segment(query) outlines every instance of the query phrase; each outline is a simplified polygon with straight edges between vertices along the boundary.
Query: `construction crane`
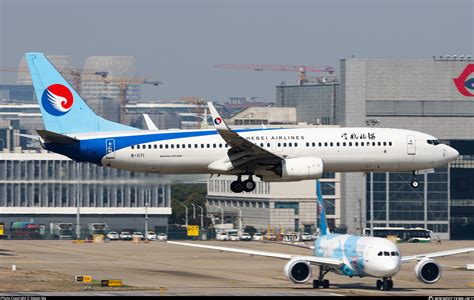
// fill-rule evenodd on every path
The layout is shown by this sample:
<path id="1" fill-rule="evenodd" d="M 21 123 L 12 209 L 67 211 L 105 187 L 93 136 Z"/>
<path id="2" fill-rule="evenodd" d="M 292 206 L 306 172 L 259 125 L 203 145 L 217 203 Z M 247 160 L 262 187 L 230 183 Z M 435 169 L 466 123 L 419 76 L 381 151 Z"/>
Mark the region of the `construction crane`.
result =
<path id="1" fill-rule="evenodd" d="M 299 85 L 303 85 L 304 82 L 318 80 L 316 81 L 324 82 L 323 78 L 310 78 L 306 77 L 306 72 L 325 72 L 331 74 L 333 74 L 335 70 L 332 66 L 326 66 L 322 68 L 315 66 L 293 65 L 284 65 L 262 64 L 217 64 L 213 67 L 221 69 L 239 69 L 243 70 L 264 71 L 295 71 L 299 72 L 298 83 Z"/>
<path id="2" fill-rule="evenodd" d="M 107 84 L 112 83 L 117 84 L 119 89 L 120 109 L 120 123 L 124 122 L 125 105 L 127 104 L 127 99 L 126 94 L 128 90 L 130 85 L 145 84 L 150 84 L 156 86 L 163 84 L 159 81 L 155 81 L 142 78 L 116 77 L 108 77 L 107 71 L 101 74 L 93 74 L 96 75 L 101 75 L 96 78 L 84 80 L 90 82 L 103 82 Z"/>

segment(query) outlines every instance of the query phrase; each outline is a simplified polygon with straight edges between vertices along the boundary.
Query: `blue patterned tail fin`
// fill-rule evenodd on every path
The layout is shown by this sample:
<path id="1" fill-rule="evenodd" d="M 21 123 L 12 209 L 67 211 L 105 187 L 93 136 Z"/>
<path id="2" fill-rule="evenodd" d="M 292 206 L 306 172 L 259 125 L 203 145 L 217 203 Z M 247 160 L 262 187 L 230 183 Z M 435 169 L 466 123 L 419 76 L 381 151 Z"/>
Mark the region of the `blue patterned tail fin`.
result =
<path id="1" fill-rule="evenodd" d="M 326 235 L 330 233 L 327 224 L 327 222 L 325 214 L 324 200 L 322 196 L 321 190 L 321 186 L 319 180 L 316 180 L 316 189 L 317 193 L 318 203 L 320 214 L 320 227 L 321 235 Z"/>
<path id="2" fill-rule="evenodd" d="M 30 72 L 32 80 L 46 130 L 61 134 L 114 131 L 138 130 L 135 128 L 106 120 L 95 114 L 79 95 L 56 69 L 46 57 L 43 53 L 26 53 L 26 59 Z"/>

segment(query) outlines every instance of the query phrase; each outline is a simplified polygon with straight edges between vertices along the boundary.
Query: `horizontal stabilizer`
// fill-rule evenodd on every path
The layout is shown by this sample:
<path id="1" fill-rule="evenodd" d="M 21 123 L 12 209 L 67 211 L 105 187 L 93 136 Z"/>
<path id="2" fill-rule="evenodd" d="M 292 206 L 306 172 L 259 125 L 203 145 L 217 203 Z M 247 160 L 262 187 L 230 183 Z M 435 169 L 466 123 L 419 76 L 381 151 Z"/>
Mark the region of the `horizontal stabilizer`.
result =
<path id="1" fill-rule="evenodd" d="M 30 139 L 35 140 L 40 140 L 41 138 L 40 136 L 32 135 L 24 134 L 18 133 L 20 134 L 14 134 L 16 135 Z"/>
<path id="2" fill-rule="evenodd" d="M 46 130 L 37 130 L 38 134 L 40 135 L 43 140 L 43 143 L 47 143 L 66 144 L 72 144 L 80 142 L 77 139 L 61 134 Z"/>

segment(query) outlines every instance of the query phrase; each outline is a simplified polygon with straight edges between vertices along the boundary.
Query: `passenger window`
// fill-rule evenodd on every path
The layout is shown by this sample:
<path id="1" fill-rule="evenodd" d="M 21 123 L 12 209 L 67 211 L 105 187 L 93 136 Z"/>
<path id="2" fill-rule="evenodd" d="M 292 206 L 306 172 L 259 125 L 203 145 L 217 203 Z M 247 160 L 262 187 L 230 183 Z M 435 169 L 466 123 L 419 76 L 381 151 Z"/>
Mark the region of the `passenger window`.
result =
<path id="1" fill-rule="evenodd" d="M 358 142 L 355 142 L 355 146 L 358 146 Z"/>
<path id="2" fill-rule="evenodd" d="M 226 149 L 228 146 L 229 148 L 228 144 L 225 144 Z"/>
<path id="3" fill-rule="evenodd" d="M 333 142 L 330 142 L 330 146 L 333 147 Z"/>
<path id="4" fill-rule="evenodd" d="M 382 252 L 381 250 L 378 254 L 378 256 L 382 256 Z"/>
<path id="5" fill-rule="evenodd" d="M 378 146 L 381 146 L 381 142 L 378 142 Z"/>
<path id="6" fill-rule="evenodd" d="M 309 147 L 309 143 L 307 141 L 306 146 L 307 147 Z"/>
<path id="7" fill-rule="evenodd" d="M 133 146 L 132 144 L 131 149 L 134 149 L 134 145 Z"/>
<path id="8" fill-rule="evenodd" d="M 264 145 L 263 143 L 262 143 L 260 143 L 260 147 L 262 147 L 263 149 Z"/>
<path id="9" fill-rule="evenodd" d="M 352 142 L 349 142 L 349 146 L 352 146 Z"/>
<path id="10" fill-rule="evenodd" d="M 222 148 L 222 144 L 220 142 L 219 144 L 219 148 Z"/>
<path id="11" fill-rule="evenodd" d="M 157 149 L 157 144 L 154 144 L 154 149 Z"/>
<path id="12" fill-rule="evenodd" d="M 389 146 L 392 146 L 392 142 L 389 142 Z"/>
<path id="13" fill-rule="evenodd" d="M 283 147 L 286 147 L 288 145 L 285 143 L 283 143 Z"/>
<path id="14" fill-rule="evenodd" d="M 278 143 L 278 147 L 281 147 L 281 143 Z"/>
<path id="15" fill-rule="evenodd" d="M 292 143 L 289 143 L 288 146 L 291 147 L 292 147 Z"/>
<path id="16" fill-rule="evenodd" d="M 361 146 L 364 146 L 364 142 L 361 142 Z"/>
<path id="17" fill-rule="evenodd" d="M 151 149 L 151 144 L 149 144 L 148 147 L 148 149 Z"/>
<path id="18" fill-rule="evenodd" d="M 295 143 L 294 146 L 297 147 L 298 145 L 299 144 Z"/>
<path id="19" fill-rule="evenodd" d="M 192 145 L 190 144 L 188 144 L 188 148 L 192 148 Z"/>
<path id="20" fill-rule="evenodd" d="M 339 141 L 338 143 L 337 141 L 336 146 L 339 147 L 340 145 Z"/>
<path id="21" fill-rule="evenodd" d="M 216 144 L 213 144 L 213 148 L 216 148 Z"/>
<path id="22" fill-rule="evenodd" d="M 168 149 L 168 144 L 167 145 L 166 143 L 165 148 Z"/>
<path id="23" fill-rule="evenodd" d="M 210 144 L 207 144 L 207 148 L 210 148 Z"/>
<path id="24" fill-rule="evenodd" d="M 204 148 L 204 144 L 201 144 L 201 148 Z"/>
<path id="25" fill-rule="evenodd" d="M 376 146 L 376 142 L 372 142 L 372 146 Z"/>
<path id="26" fill-rule="evenodd" d="M 327 141 L 326 143 L 325 141 L 324 146 L 327 147 L 328 145 Z"/>
<path id="27" fill-rule="evenodd" d="M 174 144 L 172 144 L 170 146 L 172 150 L 174 148 Z"/>
<path id="28" fill-rule="evenodd" d="M 390 253 L 388 251 L 384 251 L 384 256 L 390 256 Z"/>
<path id="29" fill-rule="evenodd" d="M 198 148 L 198 144 L 194 144 L 194 148 Z"/>
<path id="30" fill-rule="evenodd" d="M 162 143 L 161 145 L 160 143 L 159 148 L 162 149 L 163 147 Z"/>
<path id="31" fill-rule="evenodd" d="M 322 145 L 321 141 L 320 143 L 319 141 L 318 146 L 321 147 Z"/>
<path id="32" fill-rule="evenodd" d="M 383 142 L 383 146 L 386 146 L 386 142 Z"/>
<path id="33" fill-rule="evenodd" d="M 178 145 L 177 143 L 176 148 L 178 148 L 179 150 L 180 146 L 179 143 Z"/>
<path id="34" fill-rule="evenodd" d="M 315 147 L 316 145 L 315 141 L 314 143 L 313 141 L 312 146 Z"/>
<path id="35" fill-rule="evenodd" d="M 345 147 L 346 146 L 346 142 L 343 142 L 343 146 Z"/>
<path id="36" fill-rule="evenodd" d="M 270 143 L 267 143 L 267 147 L 270 148 Z"/>

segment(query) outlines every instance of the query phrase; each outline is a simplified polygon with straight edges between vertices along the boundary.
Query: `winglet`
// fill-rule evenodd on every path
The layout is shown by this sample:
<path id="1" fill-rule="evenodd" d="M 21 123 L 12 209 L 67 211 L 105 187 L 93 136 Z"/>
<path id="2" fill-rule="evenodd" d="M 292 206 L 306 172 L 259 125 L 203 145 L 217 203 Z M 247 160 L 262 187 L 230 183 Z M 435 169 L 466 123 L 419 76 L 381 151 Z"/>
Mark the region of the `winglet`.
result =
<path id="1" fill-rule="evenodd" d="M 230 132 L 230 128 L 227 125 L 224 120 L 219 114 L 215 108 L 212 102 L 211 102 L 206 103 L 208 104 L 211 115 L 213 122 L 214 125 L 218 131 L 225 130 L 229 130 Z"/>
<path id="2" fill-rule="evenodd" d="M 148 114 L 143 114 L 144 119 L 147 126 L 148 130 L 156 130 L 154 131 L 158 130 L 158 129 L 152 120 L 149 116 Z"/>

